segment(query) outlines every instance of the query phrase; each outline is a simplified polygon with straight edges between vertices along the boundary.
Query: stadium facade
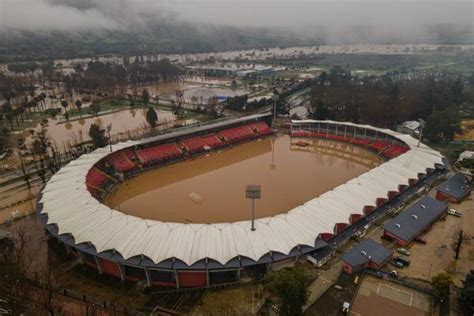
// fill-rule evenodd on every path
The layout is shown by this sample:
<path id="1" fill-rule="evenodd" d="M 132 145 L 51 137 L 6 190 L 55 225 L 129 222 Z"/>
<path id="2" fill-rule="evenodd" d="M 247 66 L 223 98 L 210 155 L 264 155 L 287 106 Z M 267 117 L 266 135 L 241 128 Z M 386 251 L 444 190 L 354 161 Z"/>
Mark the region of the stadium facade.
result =
<path id="1" fill-rule="evenodd" d="M 181 287 L 201 287 L 239 281 L 243 274 L 253 276 L 264 273 L 273 262 L 292 260 L 326 246 L 332 238 L 392 199 L 436 169 L 444 167 L 443 156 L 410 136 L 390 130 L 344 122 L 307 120 L 292 121 L 290 134 L 296 138 L 321 138 L 357 145 L 377 153 L 386 160 L 383 164 L 285 213 L 255 220 L 256 231 L 250 231 L 250 221 L 209 224 L 192 224 L 164 222 L 144 219 L 124 214 L 101 203 L 108 191 L 123 180 L 150 169 L 177 162 L 208 151 L 271 135 L 271 114 L 261 114 L 188 128 L 184 128 L 155 137 L 121 143 L 105 148 L 100 148 L 71 162 L 52 177 L 38 196 L 38 210 L 48 233 L 80 260 L 100 273 L 131 281 L 145 281 L 150 285 Z"/>

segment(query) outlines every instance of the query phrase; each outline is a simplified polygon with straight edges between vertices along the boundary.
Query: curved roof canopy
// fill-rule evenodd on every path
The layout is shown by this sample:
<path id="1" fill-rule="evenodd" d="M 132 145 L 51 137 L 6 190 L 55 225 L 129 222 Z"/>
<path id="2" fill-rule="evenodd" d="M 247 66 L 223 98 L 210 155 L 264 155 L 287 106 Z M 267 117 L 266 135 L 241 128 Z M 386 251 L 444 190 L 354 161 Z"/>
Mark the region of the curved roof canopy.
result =
<path id="1" fill-rule="evenodd" d="M 434 168 L 436 164 L 443 164 L 441 154 L 422 144 L 418 148 L 416 139 L 390 130 L 344 122 L 306 120 L 293 122 L 298 124 L 328 123 L 368 129 L 393 136 L 409 146 L 409 151 L 324 194 L 283 214 L 255 220 L 256 231 L 251 232 L 249 221 L 209 224 L 190 224 L 166 222 L 144 219 L 124 214 L 105 206 L 91 196 L 85 185 L 87 171 L 97 162 L 111 153 L 109 148 L 100 148 L 71 162 L 54 175 L 44 188 L 41 200 L 43 204 L 42 213 L 47 215 L 47 224 L 57 224 L 58 234 L 71 234 L 76 244 L 87 242 L 93 245 L 98 253 L 116 250 L 125 260 L 142 255 L 148 257 L 156 264 L 175 257 L 190 266 L 205 258 L 212 259 L 223 265 L 241 255 L 257 261 L 269 253 L 289 254 L 296 246 L 306 246 L 313 247 L 320 233 L 332 233 L 335 223 L 348 223 L 352 214 L 363 214 L 363 206 L 374 206 L 377 198 L 386 198 L 389 190 L 397 191 L 399 186 L 408 184 L 409 179 L 416 179 L 418 174 L 426 172 L 427 168 Z M 112 151 L 116 151 L 135 145 L 150 142 L 154 139 L 144 139 L 140 141 L 130 141 L 112 146 Z"/>

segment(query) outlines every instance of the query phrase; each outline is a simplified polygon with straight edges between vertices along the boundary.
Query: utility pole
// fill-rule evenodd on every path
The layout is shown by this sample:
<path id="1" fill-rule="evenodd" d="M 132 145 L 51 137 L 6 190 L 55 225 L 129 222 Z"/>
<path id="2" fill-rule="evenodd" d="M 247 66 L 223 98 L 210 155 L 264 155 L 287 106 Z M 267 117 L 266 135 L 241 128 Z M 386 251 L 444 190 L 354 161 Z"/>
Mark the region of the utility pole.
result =
<path id="1" fill-rule="evenodd" d="M 112 123 L 111 123 L 107 125 L 107 129 L 109 144 L 110 152 L 112 152 L 112 148 L 111 139 L 110 133 L 112 128 Z"/>
<path id="2" fill-rule="evenodd" d="M 274 93 L 272 97 L 272 98 L 274 102 L 274 121 L 276 121 L 277 115 L 277 102 L 279 99 L 279 95 Z"/>
<path id="3" fill-rule="evenodd" d="M 422 119 L 418 119 L 418 121 L 420 124 L 420 132 L 419 134 L 417 147 L 420 147 L 421 139 L 422 139 L 422 135 L 425 123 L 426 122 Z"/>

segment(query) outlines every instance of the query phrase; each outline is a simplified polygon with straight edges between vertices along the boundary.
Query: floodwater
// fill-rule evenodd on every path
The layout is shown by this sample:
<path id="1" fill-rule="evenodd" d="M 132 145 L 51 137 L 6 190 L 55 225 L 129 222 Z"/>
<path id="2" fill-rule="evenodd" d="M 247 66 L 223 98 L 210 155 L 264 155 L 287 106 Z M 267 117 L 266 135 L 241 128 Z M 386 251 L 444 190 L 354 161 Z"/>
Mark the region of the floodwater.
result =
<path id="1" fill-rule="evenodd" d="M 256 217 L 260 218 L 287 212 L 291 209 L 336 187 L 380 164 L 380 159 L 374 154 L 355 146 L 326 140 L 302 140 L 309 145 L 303 147 L 296 145 L 297 139 L 291 139 L 287 134 L 243 144 L 230 149 L 149 171 L 125 182 L 106 197 L 106 204 L 125 213 L 143 218 L 172 222 L 193 223 L 206 223 L 231 222 L 251 219 L 251 201 L 245 198 L 245 187 L 249 184 L 258 184 L 262 186 L 262 198 L 256 201 Z"/>
<path id="2" fill-rule="evenodd" d="M 249 91 L 242 89 L 223 88 L 211 87 L 195 85 L 187 85 L 185 90 L 183 90 L 183 96 L 185 101 L 188 102 L 192 101 L 192 97 L 196 97 L 196 101 L 205 105 L 210 97 L 222 97 L 226 98 L 229 97 L 233 97 L 243 95 L 249 93 Z M 168 94 L 164 94 L 161 96 L 163 100 L 176 100 L 175 92 Z"/>
<path id="3" fill-rule="evenodd" d="M 96 117 L 91 117 L 68 122 L 58 123 L 58 119 L 49 119 L 47 126 L 47 136 L 58 145 L 79 143 L 78 142 L 89 140 L 88 132 L 92 124 L 98 124 L 104 129 L 110 124 L 112 124 L 110 133 L 112 137 L 128 133 L 133 133 L 138 130 L 142 130 L 150 127 L 146 120 L 146 113 L 147 109 L 135 109 L 131 110 L 122 110 L 108 114 L 106 114 Z M 175 121 L 175 117 L 172 112 L 156 110 L 158 118 L 158 125 L 168 126 Z"/>

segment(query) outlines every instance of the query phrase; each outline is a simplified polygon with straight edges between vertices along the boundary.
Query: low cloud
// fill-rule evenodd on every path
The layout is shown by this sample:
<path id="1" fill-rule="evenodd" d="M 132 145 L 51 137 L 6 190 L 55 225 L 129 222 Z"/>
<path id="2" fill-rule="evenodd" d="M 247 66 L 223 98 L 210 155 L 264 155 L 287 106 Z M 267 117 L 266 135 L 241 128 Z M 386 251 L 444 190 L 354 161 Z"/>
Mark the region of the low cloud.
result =
<path id="1" fill-rule="evenodd" d="M 294 30 L 303 36 L 323 36 L 328 43 L 368 41 L 372 37 L 376 39 L 385 38 L 399 42 L 410 42 L 424 40 L 431 41 L 435 35 L 430 33 L 434 25 L 462 25 L 451 29 L 459 30 L 473 37 L 473 2 L 461 0 L 442 1 L 438 0 L 419 0 L 413 1 L 401 0 L 266 0 L 96 0 L 0 0 L 0 30 L 51 31 L 116 30 L 128 30 L 135 31 L 146 30 L 161 24 L 182 22 L 201 24 L 226 25 L 241 27 L 265 27 Z"/>

